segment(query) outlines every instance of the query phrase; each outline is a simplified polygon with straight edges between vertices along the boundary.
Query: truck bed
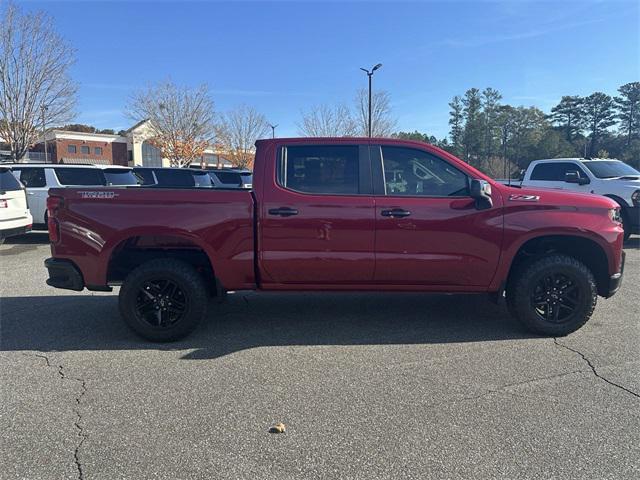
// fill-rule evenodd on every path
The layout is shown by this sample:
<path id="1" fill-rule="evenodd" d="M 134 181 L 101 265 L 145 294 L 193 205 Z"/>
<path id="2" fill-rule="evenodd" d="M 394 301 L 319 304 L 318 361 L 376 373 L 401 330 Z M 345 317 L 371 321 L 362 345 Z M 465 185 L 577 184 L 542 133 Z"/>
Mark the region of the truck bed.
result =
<path id="1" fill-rule="evenodd" d="M 52 244 L 52 253 L 54 257 L 72 259 L 84 276 L 83 280 L 88 289 L 95 285 L 97 290 L 107 285 L 117 285 L 125 279 L 118 275 L 118 264 L 144 258 L 144 252 L 163 250 L 167 257 L 178 255 L 206 255 L 215 270 L 215 275 L 227 289 L 255 288 L 254 265 L 254 199 L 251 191 L 235 189 L 176 189 L 131 187 L 95 188 L 76 188 L 50 189 L 49 196 L 62 198 L 61 204 L 54 216 L 62 241 Z"/>

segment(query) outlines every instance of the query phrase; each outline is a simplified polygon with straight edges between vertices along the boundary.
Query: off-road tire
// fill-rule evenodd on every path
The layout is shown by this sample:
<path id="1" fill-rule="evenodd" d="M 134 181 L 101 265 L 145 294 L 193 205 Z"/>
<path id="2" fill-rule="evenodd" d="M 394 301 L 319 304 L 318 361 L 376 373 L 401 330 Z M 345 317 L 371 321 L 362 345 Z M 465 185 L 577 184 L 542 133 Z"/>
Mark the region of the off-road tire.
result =
<path id="1" fill-rule="evenodd" d="M 597 286 L 592 272 L 581 262 L 570 256 L 559 254 L 552 254 L 547 256 L 535 258 L 521 265 L 513 274 L 507 290 L 507 306 L 512 316 L 516 318 L 530 331 L 537 334 L 552 336 L 564 336 L 581 328 L 590 318 L 595 308 L 597 300 Z M 575 310 L 564 322 L 556 323 L 542 318 L 533 305 L 533 298 L 536 287 L 548 276 L 553 274 L 566 276 L 572 280 L 572 284 L 579 290 L 580 300 L 576 305 Z"/>
<path id="2" fill-rule="evenodd" d="M 207 289 L 203 279 L 192 266 L 182 261 L 171 259 L 156 259 L 147 262 L 132 270 L 126 278 L 120 290 L 119 297 L 119 311 L 124 321 L 132 330 L 145 339 L 155 342 L 166 342 L 175 341 L 185 337 L 193 331 L 206 314 L 208 299 Z M 152 326 L 139 312 L 139 296 L 143 288 L 150 282 L 160 282 L 169 281 L 176 285 L 181 292 L 185 307 L 184 312 L 175 323 L 168 326 Z"/>

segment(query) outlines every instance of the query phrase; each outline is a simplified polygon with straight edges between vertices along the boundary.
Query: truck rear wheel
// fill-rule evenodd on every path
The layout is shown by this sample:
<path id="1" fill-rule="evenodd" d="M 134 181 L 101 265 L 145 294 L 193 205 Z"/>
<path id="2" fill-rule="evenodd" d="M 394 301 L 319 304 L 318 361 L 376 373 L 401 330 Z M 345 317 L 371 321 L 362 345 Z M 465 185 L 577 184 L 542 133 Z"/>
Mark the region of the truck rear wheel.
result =
<path id="1" fill-rule="evenodd" d="M 515 272 L 507 292 L 507 304 L 511 314 L 523 323 L 527 329 L 535 333 L 552 336 L 564 336 L 582 327 L 590 318 L 596 305 L 597 297 L 597 288 L 593 274 L 584 264 L 573 258 L 565 255 L 554 254 L 528 262 Z"/>
<path id="2" fill-rule="evenodd" d="M 119 310 L 126 324 L 138 334 L 148 340 L 156 342 L 174 341 L 184 337 L 193 331 L 205 315 L 208 301 L 207 289 L 202 278 L 191 265 L 177 260 L 169 259 L 156 259 L 143 264 L 135 269 L 126 277 L 119 294 Z"/>

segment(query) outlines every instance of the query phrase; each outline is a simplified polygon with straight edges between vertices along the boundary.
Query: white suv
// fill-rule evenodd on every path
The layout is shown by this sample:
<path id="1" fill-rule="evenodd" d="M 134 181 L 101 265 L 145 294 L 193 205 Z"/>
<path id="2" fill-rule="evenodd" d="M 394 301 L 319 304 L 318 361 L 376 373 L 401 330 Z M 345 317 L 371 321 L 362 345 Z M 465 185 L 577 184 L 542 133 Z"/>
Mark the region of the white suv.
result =
<path id="1" fill-rule="evenodd" d="M 560 158 L 552 159 L 538 160 L 531 162 L 524 174 L 521 185 L 537 188 L 541 187 L 570 190 L 576 192 L 596 194 L 606 196 L 616 201 L 621 207 L 626 239 L 632 234 L 640 234 L 640 173 L 631 166 L 619 160 L 607 159 Z"/>
<path id="2" fill-rule="evenodd" d="M 54 164 L 13 164 L 12 169 L 14 174 L 26 187 L 30 209 L 35 224 L 46 224 L 46 202 L 49 188 L 55 188 L 77 186 L 115 186 L 138 185 L 137 177 L 132 173 L 131 168 L 127 167 L 108 165 L 76 165 Z"/>
<path id="3" fill-rule="evenodd" d="M 24 186 L 12 175 L 10 168 L 0 167 L 0 244 L 2 244 L 7 237 L 23 234 L 31 230 L 33 220 L 28 208 Z"/>

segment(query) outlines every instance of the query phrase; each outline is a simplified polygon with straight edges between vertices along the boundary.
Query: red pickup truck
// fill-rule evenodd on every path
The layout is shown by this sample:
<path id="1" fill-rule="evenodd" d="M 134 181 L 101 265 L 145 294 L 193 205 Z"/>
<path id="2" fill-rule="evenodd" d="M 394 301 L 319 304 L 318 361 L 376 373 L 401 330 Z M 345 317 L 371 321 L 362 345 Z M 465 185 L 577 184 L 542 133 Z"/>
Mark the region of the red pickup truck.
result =
<path id="1" fill-rule="evenodd" d="M 212 189 L 125 187 L 51 189 L 48 200 L 48 224 L 53 258 L 45 260 L 51 287 L 107 291 L 120 284 L 119 306 L 122 317 L 135 332 L 152 341 L 177 340 L 192 331 L 205 314 L 209 296 L 223 296 L 227 290 L 302 291 L 397 291 L 487 293 L 497 300 L 505 299 L 510 312 L 534 332 L 549 335 L 565 335 L 581 327 L 593 313 L 598 295 L 609 298 L 620 286 L 624 267 L 623 236 L 618 205 L 609 198 L 550 190 L 503 186 L 454 156 L 428 144 L 389 139 L 322 138 L 258 140 L 252 189 Z"/>

